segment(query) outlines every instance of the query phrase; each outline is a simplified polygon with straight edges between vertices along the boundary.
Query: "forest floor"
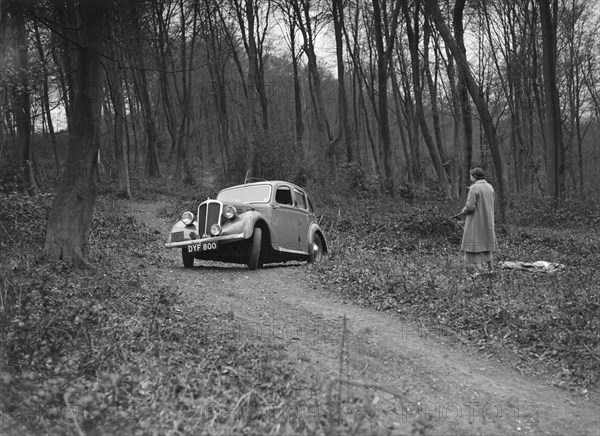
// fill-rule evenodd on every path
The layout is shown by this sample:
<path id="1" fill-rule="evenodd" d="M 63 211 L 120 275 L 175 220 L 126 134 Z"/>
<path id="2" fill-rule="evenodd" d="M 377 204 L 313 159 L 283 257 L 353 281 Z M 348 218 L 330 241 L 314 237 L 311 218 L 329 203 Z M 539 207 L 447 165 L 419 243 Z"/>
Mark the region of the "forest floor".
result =
<path id="1" fill-rule="evenodd" d="M 212 193 L 191 188 L 174 199 L 161 187 L 140 188 L 136 200 L 117 199 L 109 193 L 98 198 L 88 250 L 91 269 L 75 269 L 60 263 L 49 263 L 39 258 L 53 193 L 29 197 L 16 193 L 0 194 L 0 434 L 38 434 L 85 435 L 277 434 L 494 435 L 499 434 L 600 435 L 600 409 L 598 385 L 598 262 L 600 233 L 594 229 L 518 228 L 500 229 L 500 260 L 545 260 L 573 264 L 556 275 L 498 270 L 493 277 L 467 278 L 461 268 L 456 239 L 460 231 L 436 202 L 428 206 L 367 201 L 350 205 L 351 215 L 332 199 L 319 217 L 332 251 L 321 264 L 294 263 L 269 265 L 252 272 L 240 265 L 196 261 L 194 268 L 183 268 L 180 251 L 164 249 L 165 236 L 179 213 Z M 597 226 L 599 219 L 594 216 L 584 222 Z M 538 221 L 545 211 L 532 207 Z"/>
<path id="2" fill-rule="evenodd" d="M 309 279 L 306 265 L 301 263 L 275 265 L 251 272 L 243 266 L 203 262 L 191 269 L 182 268 L 179 251 L 162 251 L 160 265 L 151 266 L 156 282 L 179 288 L 188 308 L 201 307 L 227 311 L 232 319 L 236 339 L 243 342 L 257 340 L 272 342 L 276 359 L 292 360 L 302 378 L 311 379 L 311 385 L 321 387 L 309 401 L 303 399 L 304 421 L 322 419 L 323 414 L 332 413 L 332 398 L 341 398 L 345 414 L 360 428 L 378 433 L 405 434 L 416 432 L 431 434 L 577 434 L 600 435 L 600 419 L 597 392 L 572 392 L 549 385 L 549 381 L 531 374 L 524 375 L 497 355 L 487 357 L 465 342 L 441 332 L 429 330 L 416 320 L 363 307 L 329 291 L 327 286 Z M 132 203 L 132 214 L 151 228 L 163 233 L 170 223 L 156 216 L 166 203 Z M 370 411 L 369 424 L 355 422 L 356 416 L 364 412 L 366 406 Z M 212 325 L 215 335 L 223 327 Z"/>

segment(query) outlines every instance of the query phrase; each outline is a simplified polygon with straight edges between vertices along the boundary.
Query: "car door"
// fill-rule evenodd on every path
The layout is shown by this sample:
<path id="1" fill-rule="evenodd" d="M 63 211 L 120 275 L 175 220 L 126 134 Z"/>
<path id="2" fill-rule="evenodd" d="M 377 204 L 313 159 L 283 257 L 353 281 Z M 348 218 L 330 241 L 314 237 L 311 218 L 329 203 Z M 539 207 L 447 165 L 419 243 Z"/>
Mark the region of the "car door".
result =
<path id="1" fill-rule="evenodd" d="M 309 227 L 310 221 L 309 210 L 307 198 L 305 193 L 298 188 L 294 188 L 294 203 L 298 211 L 298 216 L 297 216 L 299 228 L 299 237 L 300 251 L 307 252 L 308 250 Z"/>
<path id="2" fill-rule="evenodd" d="M 283 184 L 276 186 L 276 190 L 272 210 L 272 227 L 274 235 L 274 239 L 272 242 L 274 248 L 283 251 L 297 253 L 306 251 L 301 244 L 302 239 L 300 235 L 301 219 L 301 211 L 294 205 L 294 194 L 291 186 Z"/>

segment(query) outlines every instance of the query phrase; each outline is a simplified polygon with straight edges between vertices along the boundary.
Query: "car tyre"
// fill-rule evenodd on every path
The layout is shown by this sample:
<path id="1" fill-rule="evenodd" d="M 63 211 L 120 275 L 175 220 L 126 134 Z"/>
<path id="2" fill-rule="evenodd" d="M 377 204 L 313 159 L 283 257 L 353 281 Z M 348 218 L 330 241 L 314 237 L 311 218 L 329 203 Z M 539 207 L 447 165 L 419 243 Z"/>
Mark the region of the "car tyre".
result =
<path id="1" fill-rule="evenodd" d="M 184 267 L 188 268 L 193 267 L 194 262 L 194 258 L 188 251 L 187 247 L 183 247 L 182 250 L 182 259 Z"/>
<path id="2" fill-rule="evenodd" d="M 310 253 L 309 262 L 314 263 L 322 261 L 324 252 L 324 246 L 323 239 L 317 234 L 315 234 L 313 242 L 310 248 Z"/>
<path id="3" fill-rule="evenodd" d="M 247 265 L 250 270 L 255 270 L 259 265 L 260 254 L 261 250 L 262 238 L 262 228 L 256 227 L 253 233 L 252 244 L 250 254 Z"/>

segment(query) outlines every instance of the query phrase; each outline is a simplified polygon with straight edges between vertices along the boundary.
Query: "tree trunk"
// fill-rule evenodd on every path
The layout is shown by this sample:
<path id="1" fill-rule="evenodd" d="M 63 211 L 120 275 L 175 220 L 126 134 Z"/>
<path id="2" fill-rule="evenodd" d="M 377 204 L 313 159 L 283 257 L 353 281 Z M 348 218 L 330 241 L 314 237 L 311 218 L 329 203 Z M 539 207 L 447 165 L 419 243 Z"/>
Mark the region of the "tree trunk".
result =
<path id="1" fill-rule="evenodd" d="M 407 136 L 411 160 L 411 167 L 408 168 L 412 175 L 412 181 L 418 184 L 422 184 L 424 180 L 421 164 L 421 152 L 419 132 L 419 124 L 416 118 L 415 111 L 415 106 L 411 96 L 410 76 L 403 50 L 397 50 L 397 57 L 400 70 L 399 75 L 402 84 L 401 88 L 404 93 L 402 108 L 406 120 Z"/>
<path id="2" fill-rule="evenodd" d="M 196 17 L 196 11 L 194 14 L 193 22 L 192 43 L 190 49 L 190 66 L 187 61 L 188 55 L 186 29 L 187 25 L 184 12 L 183 0 L 180 0 L 179 5 L 180 10 L 181 32 L 181 67 L 182 97 L 181 106 L 182 110 L 180 124 L 178 129 L 177 142 L 176 174 L 187 184 L 193 184 L 194 180 L 191 168 L 191 163 L 188 154 L 188 138 L 191 113 L 191 100 L 190 96 L 191 88 L 190 83 L 191 75 L 188 76 L 188 68 L 192 68 L 192 56 L 194 47 L 193 42 L 195 39 Z"/>
<path id="3" fill-rule="evenodd" d="M 32 162 L 31 143 L 31 122 L 30 93 L 28 76 L 29 60 L 27 36 L 27 30 L 25 24 L 24 11 L 25 3 L 14 4 L 13 15 L 13 26 L 15 30 L 16 78 L 14 85 L 15 123 L 16 123 L 17 141 L 21 151 L 21 160 L 22 182 L 23 189 L 30 194 L 37 193 L 37 185 L 35 179 Z"/>
<path id="4" fill-rule="evenodd" d="M 462 195 L 466 198 L 467 188 L 470 184 L 470 170 L 472 165 L 473 147 L 473 126 L 471 105 L 469 99 L 469 91 L 466 76 L 461 64 L 457 60 L 458 83 L 457 87 L 461 113 L 460 117 L 462 121 L 464 130 L 464 146 L 462 180 L 459 186 L 466 188 L 462 190 Z M 453 25 L 457 49 L 466 57 L 466 48 L 464 42 L 463 12 L 466 0 L 457 0 L 453 12 Z M 449 48 L 446 49 L 451 52 Z"/>
<path id="5" fill-rule="evenodd" d="M 309 89 L 311 93 L 311 101 L 314 113 L 319 139 L 319 145 L 325 148 L 329 168 L 333 171 L 335 176 L 335 153 L 333 147 L 332 137 L 326 111 L 322 88 L 321 77 L 318 66 L 315 44 L 315 36 L 312 27 L 310 8 L 310 2 L 302 2 L 302 10 L 298 2 L 294 1 L 292 5 L 299 29 L 303 37 L 304 43 L 304 49 L 307 59 L 307 64 L 309 84 Z"/>
<path id="6" fill-rule="evenodd" d="M 117 196 L 125 198 L 131 198 L 131 193 L 129 175 L 128 155 L 125 142 L 125 134 L 126 112 L 125 102 L 123 94 L 123 74 L 117 62 L 113 62 L 107 69 L 108 74 L 107 81 L 109 86 L 112 103 L 114 110 L 114 120 L 113 137 L 115 161 L 117 172 Z M 113 59 L 117 56 L 116 50 L 113 50 Z"/>
<path id="7" fill-rule="evenodd" d="M 343 52 L 343 48 L 344 6 L 342 0 L 333 0 L 333 17 L 336 47 L 336 53 L 338 80 L 338 130 L 337 139 L 340 144 L 345 144 L 346 158 L 348 162 L 354 161 L 354 145 L 352 141 L 352 135 L 350 129 L 349 114 L 347 96 L 345 86 L 345 73 Z"/>
<path id="8" fill-rule="evenodd" d="M 432 74 L 429 59 L 429 43 L 431 35 L 431 24 L 427 22 L 424 29 L 424 56 L 423 67 L 429 91 L 435 142 L 446 176 L 449 185 L 450 195 L 453 198 L 459 198 L 452 195 L 452 184 L 450 179 L 452 175 L 451 160 L 448 159 L 448 154 L 444 144 L 440 119 L 440 112 L 438 106 L 437 80 L 439 75 L 439 55 L 438 51 L 434 49 L 435 55 L 434 61 L 435 74 Z M 455 185 L 459 180 L 452 179 Z M 438 46 L 438 41 L 435 41 L 435 46 Z"/>
<path id="9" fill-rule="evenodd" d="M 396 75 L 395 69 L 392 67 L 390 71 L 394 102 L 396 111 L 396 119 L 401 139 L 402 146 L 405 159 L 409 182 L 413 180 L 413 174 L 411 170 L 413 166 L 411 154 L 404 130 L 404 124 L 402 121 L 402 115 L 403 111 L 400 91 Z"/>
<path id="10" fill-rule="evenodd" d="M 388 76 L 389 62 L 392 51 L 398 24 L 398 18 L 400 7 L 400 2 L 396 2 L 392 15 L 391 22 L 388 22 L 388 17 L 385 15 L 387 8 L 381 8 L 380 0 L 373 0 L 373 17 L 376 49 L 377 55 L 378 109 L 379 118 L 378 122 L 379 132 L 379 139 L 383 153 L 383 163 L 386 188 L 393 197 L 395 190 L 394 184 L 396 169 L 394 163 L 394 150 L 391 145 L 387 97 L 388 89 L 387 80 Z"/>
<path id="11" fill-rule="evenodd" d="M 60 182 L 49 218 L 44 247 L 44 253 L 50 260 L 61 260 L 69 264 L 83 265 L 88 247 L 88 240 L 97 193 L 96 177 L 100 117 L 100 61 L 102 50 L 104 19 L 104 8 L 98 3 L 92 2 L 79 7 L 80 21 L 79 43 L 75 51 L 77 62 L 77 68 L 74 80 L 73 112 L 69 129 L 69 140 L 68 153 Z M 74 22 L 62 23 L 73 27 Z"/>
<path id="12" fill-rule="evenodd" d="M 302 111 L 302 96 L 298 64 L 299 56 L 296 52 L 295 41 L 295 24 L 292 20 L 290 24 L 290 31 L 289 29 L 291 51 L 293 75 L 294 95 L 294 111 L 296 144 L 304 157 L 304 147 L 303 143 L 304 125 Z"/>
<path id="13" fill-rule="evenodd" d="M 248 93 L 246 101 L 245 116 L 246 149 L 246 167 L 247 175 L 251 177 L 259 176 L 256 173 L 257 165 L 255 135 L 256 121 L 254 116 L 256 103 L 257 87 L 257 54 L 256 41 L 254 31 L 254 0 L 247 0 L 245 12 L 248 24 L 248 46 L 247 50 L 248 60 L 248 69 L 247 73 Z"/>
<path id="14" fill-rule="evenodd" d="M 456 73 L 453 58 L 448 52 L 447 72 L 450 92 L 451 96 L 452 112 L 454 113 L 453 122 L 453 149 L 452 158 L 453 162 L 452 167 L 452 177 L 454 181 L 452 188 L 452 194 L 453 198 L 460 198 L 464 190 L 461 175 L 460 166 L 462 162 L 462 153 L 463 149 L 462 144 L 463 131 L 462 114 L 458 94 Z"/>
<path id="15" fill-rule="evenodd" d="M 505 188 L 508 184 L 508 179 L 503 158 L 500 151 L 500 145 L 493 120 L 488 108 L 484 100 L 480 89 L 472 74 L 466 57 L 457 45 L 444 21 L 436 0 L 425 0 L 425 9 L 431 20 L 436 26 L 445 43 L 451 51 L 458 64 L 460 69 L 466 80 L 467 87 L 477 109 L 490 147 L 497 179 L 498 203 L 501 221 L 506 221 L 505 198 Z"/>
<path id="16" fill-rule="evenodd" d="M 229 130 L 229 119 L 226 90 L 224 78 L 225 72 L 224 63 L 220 56 L 220 51 L 217 45 L 219 40 L 216 35 L 214 27 L 210 21 L 210 44 L 206 44 L 207 60 L 207 66 L 211 83 L 213 100 L 216 111 L 215 117 L 218 128 L 218 135 L 222 159 L 222 164 L 225 175 L 227 173 L 231 157 Z"/>
<path id="17" fill-rule="evenodd" d="M 41 63 L 43 78 L 41 100 L 42 98 L 42 110 L 46 120 L 51 141 L 55 160 L 57 179 L 60 175 L 60 158 L 57 147 L 57 143 L 54 128 L 54 124 L 52 119 L 49 98 L 49 89 L 48 78 L 49 74 L 47 66 L 47 61 L 41 40 L 39 29 L 36 21 L 34 21 L 34 25 L 35 41 Z"/>
<path id="18" fill-rule="evenodd" d="M 423 103 L 420 64 L 419 45 L 418 12 L 416 10 L 412 27 L 410 23 L 411 19 L 407 3 L 403 2 L 404 13 L 406 20 L 407 32 L 411 56 L 413 85 L 415 97 L 416 114 L 423 137 L 428 148 L 431 159 L 438 177 L 438 183 L 442 192 L 446 198 L 451 198 L 450 186 L 448 180 L 438 148 L 431 135 L 425 116 Z"/>
<path id="19" fill-rule="evenodd" d="M 177 123 L 168 77 L 169 77 L 167 57 L 168 47 L 165 46 L 168 39 L 168 29 L 169 21 L 165 22 L 165 18 L 164 7 L 166 6 L 164 2 L 153 2 L 154 11 L 155 29 L 157 36 L 158 51 L 157 60 L 159 68 L 158 77 L 161 94 L 161 100 L 165 118 L 166 125 L 171 139 L 171 149 L 169 157 L 169 164 L 176 149 L 177 141 Z M 167 17 L 172 17 L 170 9 Z"/>
<path id="20" fill-rule="evenodd" d="M 549 0 L 537 0 L 540 11 L 541 26 L 543 41 L 543 52 L 542 56 L 544 85 L 544 97 L 546 109 L 545 127 L 546 133 L 546 159 L 547 181 L 546 187 L 548 195 L 554 199 L 556 203 L 564 200 L 565 192 L 565 175 L 564 148 L 562 136 L 562 125 L 556 71 L 557 66 L 556 51 L 556 29 L 550 8 Z M 556 5 L 554 5 L 555 14 L 557 13 Z"/>

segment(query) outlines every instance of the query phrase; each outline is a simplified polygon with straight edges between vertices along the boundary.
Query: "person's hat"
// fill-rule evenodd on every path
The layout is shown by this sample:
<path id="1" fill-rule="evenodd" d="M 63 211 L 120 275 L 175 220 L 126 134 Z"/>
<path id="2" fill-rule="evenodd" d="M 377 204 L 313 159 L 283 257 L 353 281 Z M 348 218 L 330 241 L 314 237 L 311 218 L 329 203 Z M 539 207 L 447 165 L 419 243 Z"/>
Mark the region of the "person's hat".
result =
<path id="1" fill-rule="evenodd" d="M 485 178 L 485 174 L 483 170 L 480 168 L 475 168 L 470 171 L 470 175 L 479 180 Z"/>

